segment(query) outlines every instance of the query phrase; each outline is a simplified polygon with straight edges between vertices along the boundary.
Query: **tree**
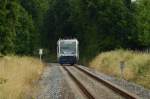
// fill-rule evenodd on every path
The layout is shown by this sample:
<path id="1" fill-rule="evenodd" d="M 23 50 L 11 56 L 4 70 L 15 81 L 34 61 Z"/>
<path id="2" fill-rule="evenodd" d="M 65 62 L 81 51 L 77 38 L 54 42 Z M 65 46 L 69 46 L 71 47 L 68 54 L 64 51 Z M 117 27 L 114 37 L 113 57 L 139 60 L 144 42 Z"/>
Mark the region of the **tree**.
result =
<path id="1" fill-rule="evenodd" d="M 69 35 L 69 37 L 73 35 L 72 32 L 71 26 L 71 22 L 69 22 L 70 12 L 71 14 L 70 9 L 69 0 L 51 0 L 50 5 L 48 6 L 50 6 L 48 10 L 46 15 L 45 16 L 43 28 L 44 34 L 42 35 L 44 44 L 43 45 L 47 46 L 50 50 L 54 50 L 55 52 L 56 47 L 56 43 L 59 38 L 68 37 Z"/>
<path id="2" fill-rule="evenodd" d="M 4 54 L 15 54 L 13 53 L 22 54 L 30 54 L 28 53 L 32 54 L 33 50 L 34 48 L 35 50 L 35 46 L 37 43 L 37 36 L 33 22 L 32 18 L 25 10 L 20 4 L 18 1 L 19 0 L 3 0 L 1 1 L 0 2 L 0 16 L 1 14 L 0 21 L 0 52 Z"/>
<path id="3" fill-rule="evenodd" d="M 16 0 L 8 1 L 10 0 L 6 1 L 8 0 L 4 0 L 2 1 L 1 2 L 1 7 L 0 11 L 2 15 L 2 17 L 0 21 L 1 21 L 0 31 L 1 33 L 1 44 L 2 42 L 0 49 L 1 47 L 0 51 L 5 54 L 8 53 L 13 53 L 14 51 L 14 46 L 15 48 L 14 42 L 16 33 L 15 35 L 16 30 L 15 32 L 15 26 L 17 18 L 17 13 L 16 13 L 18 9 L 18 5 Z"/>
<path id="4" fill-rule="evenodd" d="M 149 48 L 150 46 L 150 8 L 149 4 L 150 6 L 150 1 L 148 0 L 138 0 L 137 3 L 137 15 L 138 25 L 137 23 L 138 27 L 139 35 L 138 34 L 139 40 L 139 42 L 142 44 L 140 45 L 146 48 Z"/>
<path id="5" fill-rule="evenodd" d="M 7 4 L 6 0 L 1 1 L 3 0 L 1 0 L 0 3 L 0 17 L 1 15 L 0 20 L 0 51 L 1 53 L 4 49 L 4 46 L 6 45 L 3 45 L 4 41 L 4 37 L 6 30 L 5 24 L 6 20 L 6 4 Z"/>
<path id="6" fill-rule="evenodd" d="M 123 48 L 127 48 L 128 46 L 129 41 L 131 42 L 130 38 L 131 39 L 134 32 L 132 29 L 132 25 L 134 24 L 132 20 L 134 18 L 130 17 L 133 16 L 128 12 L 130 11 L 126 4 L 126 3 L 121 0 L 77 0 L 73 0 L 71 4 L 72 6 L 71 5 L 72 10 L 71 17 L 72 22 L 75 29 L 79 34 L 80 45 L 81 50 L 85 57 L 91 57 L 102 51 L 106 50 L 110 50 L 123 47 Z"/>
<path id="7" fill-rule="evenodd" d="M 25 9 L 20 6 L 18 7 L 20 7 L 18 11 L 19 14 L 16 26 L 16 38 L 15 43 L 16 47 L 15 45 L 16 54 L 27 54 L 25 55 L 33 54 L 33 52 L 37 46 L 37 36 L 34 25 L 32 18 L 25 10 Z"/>

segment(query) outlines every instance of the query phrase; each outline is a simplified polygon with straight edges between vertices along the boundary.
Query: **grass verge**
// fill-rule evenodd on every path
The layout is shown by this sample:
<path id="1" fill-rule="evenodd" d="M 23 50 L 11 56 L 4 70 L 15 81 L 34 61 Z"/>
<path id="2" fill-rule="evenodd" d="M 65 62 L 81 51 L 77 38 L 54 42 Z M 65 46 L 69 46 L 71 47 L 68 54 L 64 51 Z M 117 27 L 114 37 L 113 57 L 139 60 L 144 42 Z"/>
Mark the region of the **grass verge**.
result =
<path id="1" fill-rule="evenodd" d="M 43 70 L 43 66 L 45 66 L 37 59 L 29 57 L 25 57 L 9 56 L 5 56 L 0 58 L 0 99 L 34 99 L 35 97 L 36 91 L 38 87 L 38 86 L 37 82 Z"/>
<path id="2" fill-rule="evenodd" d="M 104 73 L 109 75 L 118 77 L 119 78 L 121 77 L 120 62 L 123 61 L 125 62 L 125 65 L 123 73 L 124 77 L 124 79 L 134 82 L 143 86 L 150 89 L 150 53 L 146 53 L 123 50 L 117 50 L 115 51 L 105 52 L 100 54 L 92 60 L 89 64 L 89 66 L 98 70 Z"/>

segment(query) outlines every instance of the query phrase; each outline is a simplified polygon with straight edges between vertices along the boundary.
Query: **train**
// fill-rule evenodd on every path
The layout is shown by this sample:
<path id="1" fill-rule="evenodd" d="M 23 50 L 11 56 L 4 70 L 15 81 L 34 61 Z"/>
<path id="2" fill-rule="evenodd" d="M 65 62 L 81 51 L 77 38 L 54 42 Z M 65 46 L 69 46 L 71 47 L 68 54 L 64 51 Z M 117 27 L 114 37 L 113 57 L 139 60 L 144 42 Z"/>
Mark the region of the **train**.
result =
<path id="1" fill-rule="evenodd" d="M 78 63 L 77 62 L 79 61 L 79 43 L 77 39 L 59 39 L 57 42 L 57 59 L 58 63 L 62 65 L 67 64 L 73 65 Z"/>

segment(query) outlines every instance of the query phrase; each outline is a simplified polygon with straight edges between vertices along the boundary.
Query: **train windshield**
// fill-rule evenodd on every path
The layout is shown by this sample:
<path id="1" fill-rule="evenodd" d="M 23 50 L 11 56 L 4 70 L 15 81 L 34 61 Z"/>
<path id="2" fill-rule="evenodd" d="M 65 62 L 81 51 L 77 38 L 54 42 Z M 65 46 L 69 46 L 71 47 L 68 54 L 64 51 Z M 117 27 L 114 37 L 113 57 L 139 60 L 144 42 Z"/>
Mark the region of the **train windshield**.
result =
<path id="1" fill-rule="evenodd" d="M 76 42 L 73 42 L 64 41 L 60 42 L 60 54 L 76 54 Z"/>

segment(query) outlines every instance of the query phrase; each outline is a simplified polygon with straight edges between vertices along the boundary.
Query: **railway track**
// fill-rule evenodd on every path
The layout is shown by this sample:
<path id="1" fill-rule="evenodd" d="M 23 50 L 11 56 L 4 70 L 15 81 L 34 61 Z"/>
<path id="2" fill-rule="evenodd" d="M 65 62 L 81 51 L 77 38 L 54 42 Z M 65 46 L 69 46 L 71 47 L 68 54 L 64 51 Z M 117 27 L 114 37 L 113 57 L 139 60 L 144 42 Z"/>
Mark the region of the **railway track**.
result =
<path id="1" fill-rule="evenodd" d="M 84 86 L 71 72 L 64 66 L 63 68 L 66 70 L 69 75 L 74 81 L 74 83 L 75 81 L 78 86 L 83 92 L 88 99 L 96 99 L 94 97 Z"/>
<path id="2" fill-rule="evenodd" d="M 95 97 L 95 95 L 89 91 L 89 89 L 85 86 L 87 85 L 82 83 L 84 82 L 80 82 L 82 81 L 78 79 L 80 78 L 77 76 L 76 77 L 74 72 L 76 71 L 76 72 L 78 71 L 83 73 L 88 77 L 91 79 L 95 80 L 97 82 L 102 84 L 111 90 L 115 93 L 121 96 L 122 98 L 127 99 L 140 99 L 140 97 L 136 96 L 138 95 L 132 94 L 116 85 L 114 85 L 114 84 L 110 82 L 105 80 L 106 79 L 101 78 L 95 74 L 94 74 L 91 72 L 82 68 L 83 67 L 79 66 L 75 65 L 77 66 L 63 66 L 64 69 L 69 75 L 76 84 L 85 95 L 87 98 L 88 99 L 97 99 L 97 97 Z"/>

